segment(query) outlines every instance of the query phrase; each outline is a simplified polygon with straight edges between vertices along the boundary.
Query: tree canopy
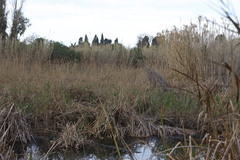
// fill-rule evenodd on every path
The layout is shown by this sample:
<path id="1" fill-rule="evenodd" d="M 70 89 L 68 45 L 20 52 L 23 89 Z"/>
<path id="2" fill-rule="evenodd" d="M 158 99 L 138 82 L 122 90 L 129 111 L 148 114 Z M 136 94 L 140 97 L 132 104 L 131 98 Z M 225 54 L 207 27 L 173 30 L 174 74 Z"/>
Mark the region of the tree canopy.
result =
<path id="1" fill-rule="evenodd" d="M 23 35 L 27 28 L 28 27 L 31 25 L 29 19 L 25 17 L 22 10 L 25 0 L 21 0 L 20 3 L 21 4 L 18 4 L 18 0 L 14 0 L 13 4 L 12 19 L 10 20 L 8 20 L 8 15 L 9 11 L 6 8 L 6 0 L 1 0 L 0 3 L 0 33 L 2 37 L 3 41 L 4 40 L 9 37 L 10 39 L 17 39 L 19 35 Z M 9 26 L 10 30 L 9 36 L 8 37 L 7 31 L 6 31 Z M 8 24 L 11 24 L 11 26 L 6 25 Z"/>

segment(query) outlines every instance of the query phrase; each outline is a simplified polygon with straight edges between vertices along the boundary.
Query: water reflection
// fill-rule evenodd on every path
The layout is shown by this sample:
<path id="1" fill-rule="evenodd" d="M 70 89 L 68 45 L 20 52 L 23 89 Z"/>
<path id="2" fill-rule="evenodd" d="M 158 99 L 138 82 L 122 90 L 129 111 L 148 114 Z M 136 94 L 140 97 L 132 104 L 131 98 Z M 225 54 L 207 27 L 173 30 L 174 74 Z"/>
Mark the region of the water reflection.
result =
<path id="1" fill-rule="evenodd" d="M 100 160 L 105 159 L 112 160 L 119 159 L 118 154 L 116 148 L 112 142 L 100 141 L 99 142 L 95 142 L 89 145 L 84 146 L 74 151 L 63 151 L 65 150 L 58 151 L 54 151 L 49 154 L 46 159 L 53 160 Z M 160 139 L 156 137 L 147 137 L 149 138 L 141 139 L 128 139 L 121 142 L 119 142 L 119 147 L 121 155 L 124 160 L 144 160 L 148 159 L 155 160 L 165 160 L 165 156 L 163 155 L 157 156 L 154 154 L 158 153 L 163 150 L 167 147 L 164 142 Z M 41 145 L 34 143 L 33 143 L 27 147 L 27 159 L 31 159 L 36 160 L 43 159 L 43 155 L 47 154 L 47 149 L 43 147 L 38 147 Z"/>

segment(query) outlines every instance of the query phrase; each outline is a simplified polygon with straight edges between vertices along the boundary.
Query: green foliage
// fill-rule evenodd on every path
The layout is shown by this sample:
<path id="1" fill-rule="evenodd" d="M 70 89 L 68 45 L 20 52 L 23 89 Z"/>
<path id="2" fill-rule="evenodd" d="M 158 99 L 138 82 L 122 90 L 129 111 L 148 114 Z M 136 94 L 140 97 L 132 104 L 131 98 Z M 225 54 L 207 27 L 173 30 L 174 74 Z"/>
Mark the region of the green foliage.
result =
<path id="1" fill-rule="evenodd" d="M 55 61 L 66 62 L 75 61 L 80 62 L 81 60 L 82 55 L 81 52 L 79 52 L 75 51 L 64 45 L 58 42 L 52 42 L 53 48 L 53 49 L 50 59 L 52 60 L 50 61 Z"/>
<path id="2" fill-rule="evenodd" d="M 167 113 L 167 112 L 171 112 L 185 115 L 187 112 L 196 113 L 198 112 L 198 103 L 197 99 L 187 94 L 179 92 L 166 92 L 162 90 L 159 89 L 155 90 L 147 90 L 145 94 L 144 98 L 139 98 L 137 102 L 138 106 L 136 109 L 139 113 L 144 114 L 148 113 L 147 114 L 152 116 L 156 116 L 158 114 L 162 112 Z M 134 93 L 137 95 L 140 93 Z"/>
<path id="3" fill-rule="evenodd" d="M 140 48 L 133 48 L 132 50 L 131 48 L 130 54 L 131 60 L 131 64 L 135 67 L 139 67 L 143 64 L 144 60 L 144 55 L 143 57 L 142 49 Z"/>
<path id="4" fill-rule="evenodd" d="M 20 16 L 14 19 L 17 19 L 15 20 L 14 20 L 13 25 L 11 29 L 11 33 L 10 37 L 12 38 L 16 38 L 18 34 L 20 35 L 24 34 L 25 30 L 26 32 L 27 27 L 29 27 L 30 26 L 29 19 L 24 17 L 22 14 L 21 16 Z"/>
<path id="5" fill-rule="evenodd" d="M 6 30 L 7 28 L 7 18 L 8 12 L 6 12 L 6 0 L 1 0 L 0 3 L 0 19 L 1 17 L 0 26 L 0 34 L 2 35 L 2 39 L 5 39 L 7 36 Z"/>
<path id="6" fill-rule="evenodd" d="M 29 19 L 25 17 L 24 16 L 22 10 L 23 5 L 24 1 L 23 0 L 18 8 L 18 5 L 17 0 L 15 0 L 14 4 L 13 17 L 11 30 L 10 37 L 12 39 L 16 39 L 18 35 L 23 35 L 27 28 L 28 27 L 31 25 Z"/>

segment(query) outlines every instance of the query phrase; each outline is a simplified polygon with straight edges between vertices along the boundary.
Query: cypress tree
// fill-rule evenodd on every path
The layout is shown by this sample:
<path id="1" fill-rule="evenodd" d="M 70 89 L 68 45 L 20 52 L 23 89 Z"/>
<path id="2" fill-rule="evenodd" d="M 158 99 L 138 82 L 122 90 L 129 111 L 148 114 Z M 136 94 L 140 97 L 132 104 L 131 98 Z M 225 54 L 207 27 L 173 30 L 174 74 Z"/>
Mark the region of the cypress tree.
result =
<path id="1" fill-rule="evenodd" d="M 84 40 L 85 44 L 86 44 L 90 45 L 88 39 L 87 35 L 86 34 Z"/>
<path id="2" fill-rule="evenodd" d="M 100 43 L 102 45 L 106 44 L 105 43 L 104 37 L 102 32 Z"/>

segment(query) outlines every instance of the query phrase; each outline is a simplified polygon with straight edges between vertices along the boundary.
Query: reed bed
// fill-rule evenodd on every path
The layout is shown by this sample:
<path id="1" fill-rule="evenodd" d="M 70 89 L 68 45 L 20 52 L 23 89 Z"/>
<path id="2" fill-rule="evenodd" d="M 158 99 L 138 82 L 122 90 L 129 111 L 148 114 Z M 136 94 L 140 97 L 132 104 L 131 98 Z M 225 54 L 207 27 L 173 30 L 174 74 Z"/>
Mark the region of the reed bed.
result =
<path id="1" fill-rule="evenodd" d="M 77 148 L 90 143 L 95 139 L 109 138 L 113 139 L 118 149 L 117 141 L 127 137 L 146 137 L 155 135 L 163 138 L 174 135 L 180 135 L 184 137 L 200 135 L 204 137 L 203 141 L 206 146 L 195 144 L 199 150 L 195 155 L 201 155 L 207 159 L 217 156 L 224 157 L 229 156 L 233 159 L 238 156 L 239 120 L 239 107 L 236 96 L 236 92 L 232 86 L 233 75 L 239 76 L 239 49 L 235 47 L 238 40 L 232 33 L 221 29 L 199 17 L 197 24 L 186 25 L 180 28 L 175 27 L 170 30 L 165 30 L 158 34 L 160 45 L 147 48 L 126 48 L 120 44 L 101 46 L 79 46 L 73 49 L 81 53 L 81 62 L 61 62 L 49 60 L 52 47 L 49 43 L 35 45 L 32 41 L 27 44 L 16 42 L 8 42 L 0 59 L 0 98 L 1 112 L 8 117 L 18 114 L 7 122 L 4 119 L 1 127 L 5 127 L 3 135 L 9 137 L 9 141 L 25 143 L 33 139 L 37 135 L 48 137 L 52 142 L 48 155 L 54 148 Z M 184 145 L 190 146 L 186 153 L 191 157 L 194 139 L 189 138 Z M 214 39 L 220 33 L 225 35 L 227 39 L 218 41 Z M 3 152 L 8 156 L 10 145 L 6 144 Z M 8 132 L 12 126 L 20 128 L 15 132 Z M 231 69 L 227 68 L 226 64 L 230 65 Z M 180 147 L 176 146 L 171 152 Z M 2 145 L 6 141 L 0 141 Z"/>

